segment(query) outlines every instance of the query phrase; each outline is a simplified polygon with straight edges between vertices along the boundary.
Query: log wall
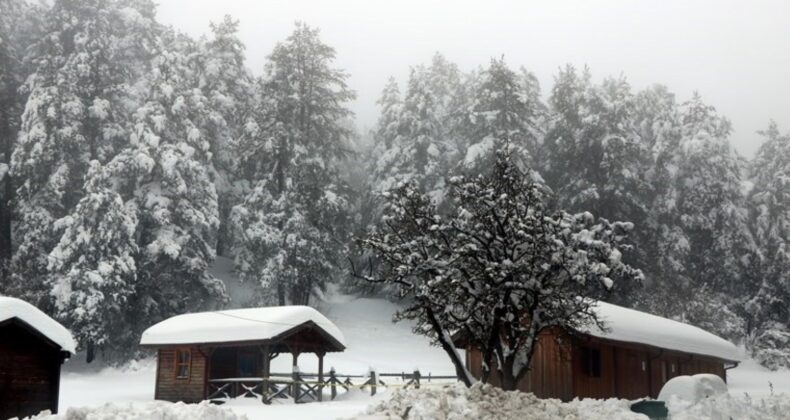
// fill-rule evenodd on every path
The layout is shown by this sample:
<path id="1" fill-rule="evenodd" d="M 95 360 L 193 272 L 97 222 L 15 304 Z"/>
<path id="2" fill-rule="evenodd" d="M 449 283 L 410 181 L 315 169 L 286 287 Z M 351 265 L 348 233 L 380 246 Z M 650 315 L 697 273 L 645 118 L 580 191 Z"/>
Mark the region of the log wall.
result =
<path id="1" fill-rule="evenodd" d="M 207 371 L 208 365 L 206 355 L 196 345 L 187 347 L 177 347 L 159 348 L 158 355 L 155 399 L 175 402 L 182 401 L 188 403 L 200 402 L 205 398 L 207 381 Z M 187 378 L 177 378 L 176 365 L 176 350 L 189 350 L 191 355 L 189 375 Z"/>
<path id="2" fill-rule="evenodd" d="M 0 418 L 23 417 L 37 414 L 44 409 L 57 413 L 60 375 L 60 369 L 63 359 L 61 349 L 42 336 L 29 330 L 33 327 L 21 324 L 15 320 L 0 323 Z"/>

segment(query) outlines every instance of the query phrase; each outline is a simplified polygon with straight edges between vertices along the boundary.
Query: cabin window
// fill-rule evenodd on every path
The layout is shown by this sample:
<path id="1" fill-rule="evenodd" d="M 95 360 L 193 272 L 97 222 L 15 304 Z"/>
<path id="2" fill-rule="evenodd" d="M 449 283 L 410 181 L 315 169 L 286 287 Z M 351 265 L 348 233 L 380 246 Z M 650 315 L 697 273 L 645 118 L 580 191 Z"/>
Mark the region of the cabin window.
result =
<path id="1" fill-rule="evenodd" d="M 191 357 L 190 350 L 186 349 L 187 350 L 176 350 L 176 379 L 188 379 L 190 375 L 190 367 Z"/>
<path id="2" fill-rule="evenodd" d="M 599 378 L 601 375 L 601 357 L 600 350 L 585 347 L 581 347 L 581 357 L 582 371 L 587 377 Z"/>

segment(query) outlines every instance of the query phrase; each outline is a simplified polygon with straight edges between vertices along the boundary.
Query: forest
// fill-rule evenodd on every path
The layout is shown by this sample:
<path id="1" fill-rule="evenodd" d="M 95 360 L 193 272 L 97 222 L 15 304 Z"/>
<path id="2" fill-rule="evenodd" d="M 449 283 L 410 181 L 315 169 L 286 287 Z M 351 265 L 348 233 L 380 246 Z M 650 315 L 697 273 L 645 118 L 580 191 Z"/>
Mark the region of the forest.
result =
<path id="1" fill-rule="evenodd" d="M 732 124 L 697 93 L 682 99 L 660 84 L 635 91 L 624 76 L 595 79 L 591 70 L 558 63 L 552 86 L 542 86 L 528 68 L 516 68 L 494 50 L 490 61 L 466 72 L 439 53 L 421 63 L 402 63 L 411 70 L 407 80 L 382 80 L 378 122 L 371 131 L 359 128 L 348 105 L 356 98 L 345 71 L 335 65 L 336 50 L 322 42 L 319 29 L 297 21 L 290 36 L 278 43 L 261 69 L 246 68 L 245 45 L 238 39 L 238 22 L 228 15 L 212 24 L 207 36 L 195 39 L 157 21 L 155 4 L 148 0 L 54 0 L 50 6 L 19 0 L 0 0 L 0 292 L 35 304 L 70 328 L 89 360 L 99 356 L 119 362 L 137 356 L 140 333 L 154 323 L 177 314 L 222 307 L 230 303 L 224 284 L 207 271 L 217 256 L 231 258 L 242 281 L 254 285 L 260 305 L 311 304 L 333 283 L 350 293 L 413 299 L 390 285 L 366 281 L 355 269 L 383 270 L 380 256 L 370 251 L 371 238 L 384 243 L 392 192 L 409 186 L 424 193 L 439 216 L 460 212 L 451 190 L 459 188 L 468 207 L 487 192 L 459 186 L 458 177 L 485 176 L 500 168 L 496 157 L 505 151 L 545 198 L 545 213 L 589 216 L 625 232 L 618 239 L 623 261 L 641 272 L 630 281 L 615 282 L 601 299 L 696 325 L 743 346 L 757 361 L 770 368 L 790 367 L 790 137 L 766 116 L 766 129 L 753 135 L 762 145 L 751 160 L 741 156 L 731 147 Z"/>

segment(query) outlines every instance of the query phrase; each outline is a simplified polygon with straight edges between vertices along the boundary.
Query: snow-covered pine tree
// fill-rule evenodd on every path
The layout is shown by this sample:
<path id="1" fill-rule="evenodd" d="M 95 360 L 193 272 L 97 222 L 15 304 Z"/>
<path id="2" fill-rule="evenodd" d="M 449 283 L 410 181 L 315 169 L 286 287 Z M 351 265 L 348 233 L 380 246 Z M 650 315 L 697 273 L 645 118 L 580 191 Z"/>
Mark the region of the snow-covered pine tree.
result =
<path id="1" fill-rule="evenodd" d="M 399 118 L 403 104 L 398 85 L 394 77 L 390 77 L 377 102 L 381 110 L 377 123 L 374 139 L 376 146 L 376 150 L 384 151 L 392 147 L 399 134 Z"/>
<path id="2" fill-rule="evenodd" d="M 209 117 L 208 100 L 199 89 L 197 68 L 191 60 L 199 48 L 189 39 L 179 34 L 165 34 L 144 85 L 144 104 L 135 112 L 131 138 L 132 147 L 117 158 L 135 166 L 138 173 L 132 198 L 137 204 L 139 222 L 137 236 L 141 255 L 137 264 L 138 274 L 136 294 L 132 305 L 140 319 L 149 322 L 223 302 L 226 297 L 223 284 L 206 270 L 214 259 L 219 220 L 216 188 L 210 174 L 211 160 L 211 143 L 205 121 Z"/>
<path id="3" fill-rule="evenodd" d="M 450 334 L 461 334 L 471 345 L 481 349 L 485 361 L 482 378 L 485 382 L 495 373 L 504 389 L 514 389 L 528 370 L 538 334 L 546 328 L 575 328 L 588 323 L 600 323 L 593 309 L 595 299 L 604 296 L 617 280 L 630 281 L 641 277 L 641 273 L 622 262 L 619 246 L 632 224 L 597 220 L 590 213 L 572 214 L 548 211 L 544 203 L 546 189 L 520 170 L 507 154 L 505 147 L 498 155 L 494 168 L 487 174 L 472 178 L 454 177 L 451 182 L 452 211 L 445 217 L 413 180 L 387 192 L 388 204 L 380 229 L 359 240 L 363 246 L 374 251 L 384 266 L 378 275 L 360 275 L 369 280 L 397 285 L 402 296 L 410 296 L 409 304 L 398 313 L 398 317 L 417 321 L 415 332 L 427 335 L 441 345 L 453 362 L 460 378 L 468 385 L 473 381 L 453 345 Z"/>
<path id="4" fill-rule="evenodd" d="M 241 201 L 244 189 L 238 183 L 237 159 L 233 155 L 232 145 L 240 139 L 248 122 L 252 121 L 252 112 L 255 107 L 255 98 L 254 79 L 245 66 L 244 46 L 237 36 L 239 23 L 228 15 L 220 22 L 211 24 L 212 38 L 202 44 L 202 48 L 196 59 L 198 63 L 198 83 L 201 91 L 208 101 L 206 105 L 208 114 L 204 123 L 211 153 L 211 166 L 209 170 L 214 181 L 219 199 L 220 223 L 217 244 L 217 253 L 222 254 L 227 252 L 231 243 L 230 212 L 233 206 Z"/>
<path id="5" fill-rule="evenodd" d="M 4 268 L 11 256 L 12 248 L 12 204 L 14 193 L 14 186 L 9 169 L 11 156 L 16 140 L 22 114 L 27 96 L 18 91 L 29 73 L 29 63 L 25 59 L 26 51 L 38 36 L 39 22 L 37 18 L 41 13 L 40 9 L 23 0 L 2 0 L 0 4 L 0 73 L 0 291 L 4 289 Z"/>
<path id="6" fill-rule="evenodd" d="M 762 257 L 748 285 L 753 296 L 746 304 L 744 312 L 748 321 L 747 333 L 753 356 L 769 368 L 790 367 L 790 321 L 790 276 L 790 182 L 790 134 L 781 135 L 776 124 L 772 122 L 767 129 L 760 133 L 766 138 L 750 165 L 754 186 L 749 196 L 750 226 Z"/>
<path id="7" fill-rule="evenodd" d="M 639 246 L 642 255 L 650 256 L 641 260 L 640 265 L 646 272 L 645 295 L 660 295 L 673 288 L 683 268 L 678 256 L 684 254 L 686 241 L 684 232 L 675 222 L 674 216 L 676 197 L 675 180 L 678 164 L 678 153 L 681 135 L 681 127 L 679 110 L 674 95 L 661 85 L 643 90 L 635 96 L 632 124 L 649 159 L 649 163 L 645 171 L 646 179 L 650 186 L 649 209 L 647 223 L 639 227 Z M 646 299 L 643 303 L 653 312 L 669 315 L 663 306 L 666 301 L 661 299 Z"/>
<path id="8" fill-rule="evenodd" d="M 288 297 L 294 304 L 307 304 L 311 293 L 323 288 L 328 276 L 325 267 L 339 268 L 347 228 L 346 213 L 348 189 L 339 175 L 338 164 L 349 152 L 348 140 L 352 133 L 345 121 L 351 114 L 344 104 L 356 96 L 346 85 L 347 74 L 332 66 L 336 51 L 319 40 L 319 31 L 298 22 L 293 34 L 284 42 L 277 45 L 269 58 L 264 77 L 259 84 L 261 101 L 254 124 L 248 124 L 243 138 L 237 148 L 246 177 L 255 187 L 243 202 L 233 210 L 239 236 L 235 238 L 237 267 L 242 277 L 276 289 L 274 295 L 278 304 L 285 304 Z M 324 252 L 309 255 L 317 261 L 305 261 L 303 256 L 319 248 Z M 272 246 L 271 235 L 282 241 Z M 265 214 L 271 212 L 285 212 L 275 217 Z M 271 278 L 278 279 L 274 284 L 267 282 Z"/>
<path id="9" fill-rule="evenodd" d="M 510 69 L 503 59 L 492 59 L 489 66 L 482 74 L 482 81 L 476 88 L 473 101 L 466 112 L 464 120 L 465 149 L 458 152 L 461 157 L 461 169 L 468 174 L 478 174 L 490 169 L 496 158 L 496 153 L 507 143 L 512 146 L 511 156 L 519 161 L 523 168 L 535 169 L 543 135 L 539 120 L 541 112 L 540 103 L 540 93 L 536 77 L 525 71 L 521 76 Z"/>
<path id="10" fill-rule="evenodd" d="M 429 72 L 422 66 L 412 68 L 408 83 L 408 89 L 405 96 L 397 124 L 398 135 L 394 138 L 391 146 L 378 157 L 374 172 L 374 184 L 377 191 L 387 191 L 403 182 L 414 181 L 424 190 L 428 191 L 437 202 L 443 202 L 450 149 L 448 142 L 441 136 L 444 130 L 439 119 L 439 106 L 436 96 L 430 86 Z"/>
<path id="11" fill-rule="evenodd" d="M 645 148 L 632 126 L 633 96 L 625 80 L 608 78 L 599 86 L 593 85 L 587 68 L 580 74 L 569 65 L 558 76 L 549 101 L 555 116 L 545 139 L 547 167 L 545 173 L 549 186 L 556 192 L 560 207 L 575 211 L 590 211 L 597 216 L 615 220 L 626 220 L 637 225 L 632 240 L 640 242 L 651 236 L 648 230 L 642 231 L 643 226 L 648 226 L 648 206 L 652 189 L 645 176 L 650 163 L 650 151 Z M 633 289 L 618 289 L 612 298 L 619 303 L 633 304 Z M 626 259 L 640 265 L 653 256 L 641 253 L 640 247 L 635 247 L 633 255 L 626 255 Z M 639 287 L 634 283 L 627 283 L 620 286 Z"/>
<path id="12" fill-rule="evenodd" d="M 728 138 L 731 129 L 729 121 L 717 115 L 714 108 L 705 104 L 696 93 L 693 98 L 683 105 L 681 116 L 681 140 L 677 160 L 678 164 L 674 179 L 674 223 L 683 231 L 683 237 L 674 238 L 685 242 L 684 246 L 674 248 L 684 253 L 673 258 L 680 262 L 682 284 L 677 285 L 673 292 L 691 297 L 704 286 L 714 293 L 723 293 L 732 297 L 745 297 L 744 291 L 750 289 L 744 282 L 744 264 L 754 250 L 754 241 L 748 229 L 741 174 L 744 161 L 731 149 Z M 675 300 L 674 316 L 680 316 L 693 323 L 702 321 L 682 307 L 682 300 Z M 735 340 L 740 337 L 727 337 Z"/>
<path id="13" fill-rule="evenodd" d="M 139 251 L 136 241 L 136 234 L 138 226 L 136 203 L 132 200 L 125 203 L 120 194 L 123 171 L 130 169 L 120 165 L 125 162 L 121 159 L 114 159 L 107 167 L 103 167 L 96 161 L 92 161 L 84 189 L 84 196 L 78 204 L 72 215 L 60 219 L 58 229 L 64 231 L 60 241 L 49 257 L 50 285 L 55 302 L 54 315 L 67 324 L 77 340 L 87 351 L 88 362 L 92 360 L 96 350 L 120 350 L 134 348 L 137 338 L 134 334 L 133 314 L 129 310 L 129 299 L 135 292 Z"/>
<path id="14" fill-rule="evenodd" d="M 12 263 L 15 281 L 24 297 L 46 308 L 46 290 L 41 286 L 47 274 L 47 256 L 59 241 L 61 232 L 54 229 L 57 220 L 70 214 L 83 196 L 83 185 L 91 160 L 108 162 L 129 139 L 125 127 L 130 113 L 128 107 L 134 103 L 129 87 L 142 72 L 156 28 L 153 18 L 153 5 L 150 1 L 96 0 L 60 0 L 55 2 L 44 18 L 43 36 L 32 46 L 31 61 L 34 71 L 23 87 L 29 96 L 22 119 L 20 136 L 12 156 L 11 173 L 18 181 L 16 214 L 20 216 L 13 235 L 19 239 Z"/>

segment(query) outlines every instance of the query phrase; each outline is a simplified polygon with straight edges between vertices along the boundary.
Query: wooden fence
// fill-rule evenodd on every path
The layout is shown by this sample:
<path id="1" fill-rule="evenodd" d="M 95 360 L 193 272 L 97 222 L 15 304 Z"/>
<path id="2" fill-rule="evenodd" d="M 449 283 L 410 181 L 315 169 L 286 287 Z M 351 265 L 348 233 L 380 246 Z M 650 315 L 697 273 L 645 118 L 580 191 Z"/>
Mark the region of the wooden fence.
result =
<path id="1" fill-rule="evenodd" d="M 402 372 L 398 373 L 378 373 L 373 370 L 364 375 L 357 375 L 339 374 L 333 369 L 328 372 L 328 376 L 316 373 L 303 373 L 296 370 L 290 373 L 272 373 L 266 378 L 228 378 L 212 379 L 208 381 L 208 395 L 206 399 L 219 404 L 233 398 L 260 398 L 264 404 L 270 404 L 273 400 L 292 398 L 296 403 L 317 402 L 323 401 L 323 391 L 327 386 L 330 390 L 330 397 L 333 401 L 338 395 L 338 390 L 342 388 L 347 392 L 352 389 L 369 390 L 371 396 L 375 395 L 379 387 L 399 387 L 419 389 L 421 385 L 433 381 L 440 381 L 445 383 L 449 380 L 457 380 L 457 376 L 447 376 L 423 375 L 418 369 L 411 373 Z M 399 379 L 400 383 L 394 383 Z"/>

